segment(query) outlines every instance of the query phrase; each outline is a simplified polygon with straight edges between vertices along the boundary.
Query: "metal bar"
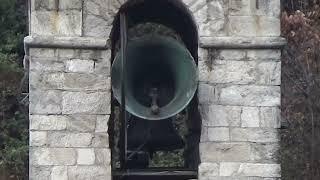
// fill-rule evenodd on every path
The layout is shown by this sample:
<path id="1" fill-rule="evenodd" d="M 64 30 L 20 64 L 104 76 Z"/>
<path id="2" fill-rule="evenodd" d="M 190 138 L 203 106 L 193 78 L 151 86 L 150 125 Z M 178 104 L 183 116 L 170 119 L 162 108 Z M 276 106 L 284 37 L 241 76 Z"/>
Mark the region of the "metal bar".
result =
<path id="1" fill-rule="evenodd" d="M 121 141 L 120 152 L 121 150 L 120 159 L 120 165 L 122 170 L 126 169 L 127 159 L 127 123 L 126 119 L 125 100 L 125 96 L 126 68 L 126 58 L 127 38 L 127 27 L 126 16 L 123 12 L 121 13 L 120 14 L 120 28 L 121 48 L 121 107 L 120 111 L 121 129 Z"/>

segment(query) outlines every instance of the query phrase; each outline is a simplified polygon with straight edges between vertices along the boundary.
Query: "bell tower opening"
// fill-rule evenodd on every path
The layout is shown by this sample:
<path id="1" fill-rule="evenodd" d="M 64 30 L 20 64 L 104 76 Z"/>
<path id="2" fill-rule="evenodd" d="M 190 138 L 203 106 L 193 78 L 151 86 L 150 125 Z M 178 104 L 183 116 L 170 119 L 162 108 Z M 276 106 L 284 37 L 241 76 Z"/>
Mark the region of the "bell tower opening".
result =
<path id="1" fill-rule="evenodd" d="M 198 58 L 198 36 L 197 27 L 190 12 L 180 0 L 132 0 L 122 5 L 114 21 L 110 37 L 112 50 L 111 54 L 112 68 L 111 76 L 112 82 L 112 113 L 109 123 L 110 147 L 112 151 L 112 173 L 114 179 L 146 179 L 150 180 L 157 179 L 180 180 L 197 178 L 197 170 L 199 163 L 199 145 L 201 130 L 201 119 L 198 110 L 197 86 L 198 80 L 197 62 Z M 125 70 L 126 74 L 125 99 L 125 121 L 126 127 L 122 129 L 121 108 L 121 50 L 120 13 L 125 14 L 127 23 L 127 40 L 126 65 Z M 124 138 L 127 146 L 122 146 Z M 126 147 L 124 155 L 122 147 Z M 122 134 L 126 134 L 125 139 Z"/>

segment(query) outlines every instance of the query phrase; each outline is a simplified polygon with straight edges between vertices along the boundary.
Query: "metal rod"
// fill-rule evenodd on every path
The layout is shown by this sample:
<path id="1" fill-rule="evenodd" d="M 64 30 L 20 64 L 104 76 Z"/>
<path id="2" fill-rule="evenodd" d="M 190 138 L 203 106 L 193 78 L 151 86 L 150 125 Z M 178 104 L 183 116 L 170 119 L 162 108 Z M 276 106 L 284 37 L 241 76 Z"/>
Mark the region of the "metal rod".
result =
<path id="1" fill-rule="evenodd" d="M 125 100 L 125 92 L 126 86 L 125 88 L 126 76 L 126 58 L 127 38 L 127 22 L 125 13 L 121 12 L 123 13 L 120 13 L 120 28 L 121 48 L 121 107 L 120 111 L 121 129 L 121 145 L 120 152 L 121 150 L 120 159 L 120 163 L 121 169 L 125 169 L 127 165 L 127 123 L 126 119 Z"/>

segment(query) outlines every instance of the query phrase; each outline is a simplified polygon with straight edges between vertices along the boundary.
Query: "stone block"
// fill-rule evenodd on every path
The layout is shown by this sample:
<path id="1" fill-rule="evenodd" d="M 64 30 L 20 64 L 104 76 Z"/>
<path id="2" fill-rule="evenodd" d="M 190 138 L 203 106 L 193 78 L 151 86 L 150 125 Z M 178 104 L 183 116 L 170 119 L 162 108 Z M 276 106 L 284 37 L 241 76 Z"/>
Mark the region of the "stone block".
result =
<path id="1" fill-rule="evenodd" d="M 199 103 L 202 104 L 211 104 L 217 101 L 218 97 L 216 93 L 215 87 L 214 86 L 202 83 L 199 83 L 198 92 Z"/>
<path id="2" fill-rule="evenodd" d="M 66 63 L 66 71 L 69 72 L 86 73 L 92 73 L 94 70 L 95 62 L 92 60 L 87 60 L 75 59 L 71 59 L 73 60 L 68 60 Z"/>
<path id="3" fill-rule="evenodd" d="M 219 103 L 227 105 L 234 105 L 255 106 L 279 106 L 280 104 L 280 87 L 278 86 L 264 86 L 242 85 L 232 85 L 230 86 L 222 87 L 218 90 L 220 90 L 220 96 Z"/>
<path id="4" fill-rule="evenodd" d="M 255 5 L 253 0 L 230 0 L 229 3 L 229 15 L 238 16 L 249 16 L 253 14 L 255 10 Z"/>
<path id="5" fill-rule="evenodd" d="M 32 164 L 30 164 L 29 171 L 29 179 L 32 180 L 52 180 L 51 177 L 51 173 L 52 169 L 51 166 L 36 166 Z"/>
<path id="6" fill-rule="evenodd" d="M 259 108 L 257 107 L 244 107 L 242 108 L 241 119 L 241 127 L 259 127 L 260 125 Z"/>
<path id="7" fill-rule="evenodd" d="M 30 71 L 37 72 L 60 72 L 64 71 L 65 67 L 64 68 L 64 64 L 62 61 L 58 61 L 57 58 L 35 58 L 31 57 L 30 62 Z"/>
<path id="8" fill-rule="evenodd" d="M 32 0 L 31 3 L 31 10 L 34 11 L 45 11 L 58 10 L 58 1 L 56 0 Z"/>
<path id="9" fill-rule="evenodd" d="M 216 142 L 223 141 L 228 141 L 230 140 L 229 129 L 230 128 L 221 127 L 218 127 L 214 128 L 208 128 L 208 140 L 211 141 L 218 141 Z"/>
<path id="10" fill-rule="evenodd" d="M 106 116 L 97 116 L 97 120 L 96 125 L 95 132 L 108 132 L 108 123 L 110 116 L 108 115 L 104 115 Z"/>
<path id="11" fill-rule="evenodd" d="M 30 99 L 29 97 L 30 101 L 29 108 L 30 114 L 60 114 L 62 109 L 61 104 L 62 98 L 61 91 L 55 90 L 48 90 L 44 91 L 40 90 L 30 89 L 30 95 L 29 93 Z"/>
<path id="12" fill-rule="evenodd" d="M 204 126 L 202 126 L 201 131 L 200 143 L 201 142 L 208 142 L 209 141 L 208 134 L 208 127 Z"/>
<path id="13" fill-rule="evenodd" d="M 226 162 L 224 161 L 231 162 L 241 162 L 250 160 L 251 148 L 249 144 L 241 143 L 217 143 L 208 142 L 204 143 L 200 143 L 200 153 L 201 161 L 204 162 Z"/>
<path id="14" fill-rule="evenodd" d="M 64 92 L 62 96 L 63 96 L 62 104 L 63 108 L 62 112 L 65 114 L 83 113 L 90 114 L 110 114 L 110 92 Z"/>
<path id="15" fill-rule="evenodd" d="M 276 36 L 276 37 L 280 36 L 281 33 L 280 28 L 281 30 L 280 23 L 280 19 L 276 17 L 272 17 L 258 16 L 257 35 L 260 36 Z"/>
<path id="16" fill-rule="evenodd" d="M 79 12 L 82 8 L 82 0 L 60 0 L 59 3 L 59 10 L 79 10 Z"/>
<path id="17" fill-rule="evenodd" d="M 69 117 L 57 115 L 48 115 L 50 116 L 44 115 L 31 115 L 29 116 L 30 126 L 30 130 L 65 130 L 67 126 L 68 118 Z"/>
<path id="18" fill-rule="evenodd" d="M 108 148 L 109 146 L 109 140 L 108 133 L 95 133 L 93 138 L 92 141 L 92 147 L 103 148 Z"/>
<path id="19" fill-rule="evenodd" d="M 203 122 L 203 125 L 207 126 L 216 127 L 224 127 L 222 126 L 231 127 L 236 127 L 240 126 L 240 121 L 241 107 L 239 106 L 229 106 L 215 105 L 211 105 L 209 106 L 201 106 L 200 110 Z"/>
<path id="20" fill-rule="evenodd" d="M 78 154 L 77 160 L 77 164 L 80 165 L 93 165 L 95 162 L 95 154 L 94 149 L 77 149 L 77 156 Z"/>
<path id="21" fill-rule="evenodd" d="M 228 32 L 230 36 L 239 36 L 252 37 L 257 35 L 257 21 L 251 16 L 229 16 L 228 28 Z"/>
<path id="22" fill-rule="evenodd" d="M 77 10 L 71 10 L 69 11 L 33 11 L 31 14 L 31 35 L 45 35 L 49 36 L 51 35 L 72 36 L 79 36 L 81 35 L 82 23 L 81 24 L 82 18 L 82 12 Z"/>
<path id="23" fill-rule="evenodd" d="M 85 90 L 90 91 L 94 91 L 99 90 L 106 91 L 111 89 L 110 80 L 110 78 L 109 78 L 104 75 L 88 74 L 78 73 L 65 73 L 64 76 L 63 88 L 66 90 L 78 91 L 81 90 L 81 91 Z"/>
<path id="24" fill-rule="evenodd" d="M 84 18 L 83 30 L 83 34 L 86 36 L 93 37 L 97 37 L 106 38 L 110 35 L 112 27 L 112 23 L 111 23 L 107 20 L 101 17 L 98 17 L 94 15 L 86 15 Z"/>
<path id="25" fill-rule="evenodd" d="M 58 72 L 59 73 L 53 72 L 54 73 L 48 72 L 43 73 L 39 72 L 35 72 L 31 71 L 29 73 L 29 82 L 30 88 L 40 89 L 44 90 L 55 89 L 63 89 L 65 78 L 64 73 Z"/>
<path id="26" fill-rule="evenodd" d="M 29 135 L 30 139 L 29 137 L 30 141 L 29 139 L 30 146 L 45 146 L 47 143 L 47 132 L 43 131 L 30 131 Z"/>
<path id="27" fill-rule="evenodd" d="M 51 179 L 52 180 L 68 180 L 67 167 L 65 166 L 55 166 L 52 168 Z"/>
<path id="28" fill-rule="evenodd" d="M 44 59 L 42 60 L 45 61 L 49 58 L 53 58 L 57 56 L 56 49 L 50 48 L 30 48 L 29 51 L 29 53 L 31 57 L 31 59 L 36 58 Z"/>
<path id="29" fill-rule="evenodd" d="M 280 147 L 279 143 L 252 143 L 251 146 L 251 155 L 250 157 L 251 161 L 263 163 L 277 163 L 279 158 L 279 151 Z"/>
<path id="30" fill-rule="evenodd" d="M 68 172 L 69 180 L 90 180 L 88 179 L 97 180 L 111 180 L 111 167 L 93 166 L 69 166 L 68 168 Z"/>
<path id="31" fill-rule="evenodd" d="M 219 164 L 217 163 L 208 163 L 204 162 L 199 165 L 199 173 L 198 171 L 199 175 L 198 174 L 199 178 L 200 179 L 204 179 L 208 178 L 207 179 L 211 177 L 219 176 Z"/>
<path id="32" fill-rule="evenodd" d="M 109 167 L 111 164 L 110 165 L 111 159 L 111 153 L 109 148 L 98 148 L 94 150 L 96 151 L 95 152 L 96 158 L 95 157 L 96 163 L 97 165 L 101 165 L 105 167 Z"/>
<path id="33" fill-rule="evenodd" d="M 217 60 L 245 60 L 246 58 L 246 51 L 244 50 L 229 49 L 226 49 L 218 51 L 218 55 L 216 59 Z"/>
<path id="34" fill-rule="evenodd" d="M 220 176 L 247 176 L 266 177 L 280 177 L 280 171 L 281 169 L 279 164 L 273 164 L 245 163 L 244 163 L 225 162 L 220 164 Z"/>
<path id="35" fill-rule="evenodd" d="M 258 49 L 256 50 L 247 50 L 247 58 L 248 60 L 259 61 L 280 61 L 281 59 L 281 50 L 275 49 L 274 50 L 268 49 Z"/>
<path id="36" fill-rule="evenodd" d="M 87 132 L 94 132 L 96 126 L 96 122 L 97 116 L 95 115 L 70 115 L 67 124 L 67 130 L 70 131 Z"/>
<path id="37" fill-rule="evenodd" d="M 227 83 L 238 84 L 247 84 L 268 85 L 280 85 L 281 69 L 280 71 L 281 66 L 281 62 L 267 62 L 245 61 L 232 61 L 216 60 L 212 65 L 211 71 L 209 77 L 209 82 L 214 84 L 219 83 L 223 84 Z"/>
<path id="38" fill-rule="evenodd" d="M 267 128 L 269 129 L 255 128 L 232 128 L 230 132 L 230 135 L 231 141 L 237 142 L 241 141 L 242 142 L 259 142 L 263 143 L 272 142 L 278 142 L 279 140 L 278 134 L 277 130 L 272 128 L 273 129 Z"/>
<path id="39" fill-rule="evenodd" d="M 208 61 L 199 61 L 198 64 L 199 80 L 199 81 L 204 83 L 208 83 L 210 75 L 211 68 L 208 65 Z"/>
<path id="40" fill-rule="evenodd" d="M 50 147 L 88 147 L 90 146 L 92 142 L 93 136 L 91 133 L 79 133 L 61 132 L 49 132 L 48 135 L 48 143 Z"/>
<path id="41" fill-rule="evenodd" d="M 76 161 L 76 152 L 74 149 L 66 148 L 34 148 L 30 149 L 30 163 L 35 166 L 39 165 L 41 166 L 60 165 L 75 165 Z"/>
<path id="42" fill-rule="evenodd" d="M 66 60 L 75 59 L 79 59 L 80 57 L 80 50 L 78 49 L 58 49 L 57 51 L 57 55 L 60 60 Z"/>
<path id="43" fill-rule="evenodd" d="M 261 124 L 260 122 L 261 127 L 278 128 L 282 127 L 281 126 L 281 109 L 280 111 L 279 107 L 261 107 L 260 110 L 260 118 Z"/>
<path id="44" fill-rule="evenodd" d="M 261 16 L 267 16 L 276 17 L 280 17 L 281 8 L 280 10 L 281 5 L 279 0 L 257 0 L 258 6 L 257 4 L 258 9 L 257 7 L 256 15 Z"/>

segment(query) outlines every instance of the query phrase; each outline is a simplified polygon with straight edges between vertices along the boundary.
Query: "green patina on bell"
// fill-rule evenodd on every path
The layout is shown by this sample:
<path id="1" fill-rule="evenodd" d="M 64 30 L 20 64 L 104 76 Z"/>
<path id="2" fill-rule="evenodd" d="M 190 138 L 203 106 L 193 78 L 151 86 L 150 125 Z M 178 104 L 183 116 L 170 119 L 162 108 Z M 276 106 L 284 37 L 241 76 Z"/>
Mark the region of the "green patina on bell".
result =
<path id="1" fill-rule="evenodd" d="M 198 80 L 198 70 L 193 58 L 187 49 L 178 41 L 172 38 L 162 36 L 154 35 L 144 37 L 129 41 L 127 46 L 126 65 L 126 79 L 125 84 L 126 106 L 126 110 L 130 113 L 140 118 L 148 120 L 159 120 L 166 119 L 175 115 L 181 111 L 186 107 L 193 97 L 197 88 Z M 121 54 L 118 52 L 113 63 L 111 72 L 112 80 L 112 89 L 115 97 L 119 103 L 121 99 Z"/>

